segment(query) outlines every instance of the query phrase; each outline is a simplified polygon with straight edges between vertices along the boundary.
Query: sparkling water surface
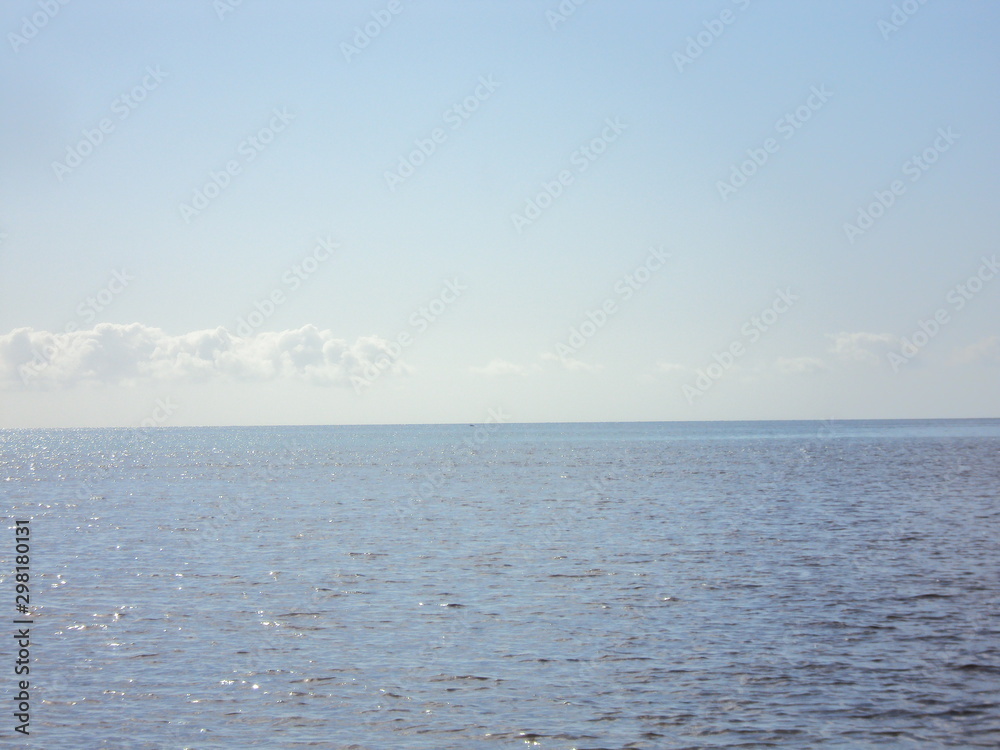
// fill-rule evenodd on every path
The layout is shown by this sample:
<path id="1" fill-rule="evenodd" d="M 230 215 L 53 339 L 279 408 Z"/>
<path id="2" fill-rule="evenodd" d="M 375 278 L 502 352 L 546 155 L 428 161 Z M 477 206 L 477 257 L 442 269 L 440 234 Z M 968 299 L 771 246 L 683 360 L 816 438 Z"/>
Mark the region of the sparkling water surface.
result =
<path id="1" fill-rule="evenodd" d="M 32 736 L 11 741 L 12 718 L 5 718 L 0 737 L 30 748 L 540 748 L 967 748 L 1000 746 L 1000 419 L 933 421 L 686 423 L 18 430 L 0 431 L 0 485 L 10 518 L 30 517 L 32 533 Z M 0 545 L 0 595 L 13 602 L 13 530 Z M 2 680 L 4 705 L 12 706 L 13 675 Z"/>

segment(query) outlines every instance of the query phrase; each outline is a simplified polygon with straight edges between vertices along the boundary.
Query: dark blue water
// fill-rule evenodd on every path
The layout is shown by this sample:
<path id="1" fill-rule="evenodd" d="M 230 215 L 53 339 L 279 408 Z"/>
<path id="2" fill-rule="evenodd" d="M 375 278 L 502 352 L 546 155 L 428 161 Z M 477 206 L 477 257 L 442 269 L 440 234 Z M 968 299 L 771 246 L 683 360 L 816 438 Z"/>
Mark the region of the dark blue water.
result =
<path id="1" fill-rule="evenodd" d="M 953 421 L 709 423 L 0 431 L 0 484 L 10 517 L 31 517 L 33 553 L 32 737 L 16 744 L 34 748 L 471 748 L 998 747 L 1000 741 L 1000 420 Z M 13 530 L 0 543 L 0 607 L 13 612 Z M 4 706 L 12 705 L 13 668 L 3 668 Z M 0 723 L 0 736 L 10 739 L 13 719 Z M 9 642 L 0 658 L 14 660 Z"/>

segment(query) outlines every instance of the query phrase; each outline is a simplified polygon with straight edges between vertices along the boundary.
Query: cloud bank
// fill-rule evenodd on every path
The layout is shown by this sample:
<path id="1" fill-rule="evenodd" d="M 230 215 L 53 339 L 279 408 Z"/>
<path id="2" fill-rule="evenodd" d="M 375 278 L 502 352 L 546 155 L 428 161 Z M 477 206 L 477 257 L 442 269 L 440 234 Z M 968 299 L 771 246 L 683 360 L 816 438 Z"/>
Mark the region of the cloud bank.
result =
<path id="1" fill-rule="evenodd" d="M 984 364 L 995 365 L 1000 364 L 1000 336 L 993 335 L 958 350 L 954 359 L 958 364 Z"/>
<path id="2" fill-rule="evenodd" d="M 486 366 L 470 366 L 469 371 L 474 374 L 491 377 L 512 375 L 515 376 L 522 376 L 526 375 L 530 372 L 541 369 L 536 365 L 529 367 L 498 358 L 494 358 Z"/>
<path id="3" fill-rule="evenodd" d="M 353 343 L 335 337 L 330 330 L 322 330 L 313 325 L 277 332 L 261 332 L 245 337 L 234 336 L 223 327 L 173 335 L 143 324 L 105 324 L 86 331 L 53 332 L 22 328 L 0 336 L 0 382 L 8 387 L 29 386 L 67 387 L 82 383 L 121 384 L 130 385 L 153 380 L 204 382 L 212 380 L 257 381 L 296 379 L 319 385 L 350 386 L 353 378 L 363 378 L 379 369 L 383 374 L 408 372 L 408 368 L 395 360 L 388 341 L 377 336 L 358 337 Z"/>
<path id="4" fill-rule="evenodd" d="M 833 341 L 831 351 L 842 359 L 876 364 L 884 360 L 887 352 L 898 345 L 898 338 L 888 333 L 854 332 L 841 332 L 828 337 Z"/>

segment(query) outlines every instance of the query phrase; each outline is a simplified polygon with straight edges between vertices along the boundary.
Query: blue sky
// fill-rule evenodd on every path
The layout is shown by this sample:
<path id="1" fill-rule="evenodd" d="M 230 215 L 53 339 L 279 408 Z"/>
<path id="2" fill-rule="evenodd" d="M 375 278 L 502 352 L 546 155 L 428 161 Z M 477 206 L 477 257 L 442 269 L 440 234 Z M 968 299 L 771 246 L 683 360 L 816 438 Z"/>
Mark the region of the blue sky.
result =
<path id="1" fill-rule="evenodd" d="M 997 231 L 1000 7 L 986 2 L 617 2 L 292 2 L 185 0 L 151 3 L 10 0 L 0 11 L 0 86 L 7 105 L 0 131 L 0 426 L 478 422 L 498 407 L 516 421 L 814 419 L 999 416 L 1000 284 L 994 278 Z"/>

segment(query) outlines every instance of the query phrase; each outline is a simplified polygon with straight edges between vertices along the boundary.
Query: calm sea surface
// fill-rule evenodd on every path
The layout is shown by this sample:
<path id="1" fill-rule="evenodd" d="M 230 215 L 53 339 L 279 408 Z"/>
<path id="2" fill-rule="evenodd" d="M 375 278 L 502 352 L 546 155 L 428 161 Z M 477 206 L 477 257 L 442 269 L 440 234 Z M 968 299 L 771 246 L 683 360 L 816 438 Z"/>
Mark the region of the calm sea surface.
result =
<path id="1" fill-rule="evenodd" d="M 462 750 L 484 748 L 997 748 L 1000 743 L 1000 421 L 665 423 L 0 431 L 0 486 L 6 515 L 32 520 L 31 738 L 13 736 L 13 624 L 0 631 L 0 744 L 49 750 L 100 748 L 321 748 Z M 8 520 L 0 546 L 0 622 L 14 619 L 13 523 Z"/>

